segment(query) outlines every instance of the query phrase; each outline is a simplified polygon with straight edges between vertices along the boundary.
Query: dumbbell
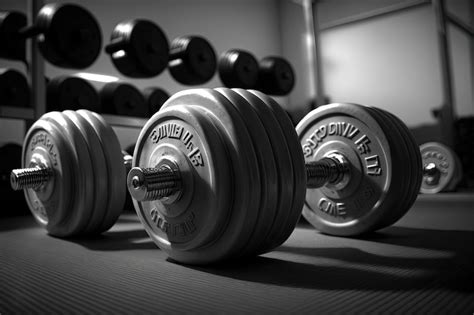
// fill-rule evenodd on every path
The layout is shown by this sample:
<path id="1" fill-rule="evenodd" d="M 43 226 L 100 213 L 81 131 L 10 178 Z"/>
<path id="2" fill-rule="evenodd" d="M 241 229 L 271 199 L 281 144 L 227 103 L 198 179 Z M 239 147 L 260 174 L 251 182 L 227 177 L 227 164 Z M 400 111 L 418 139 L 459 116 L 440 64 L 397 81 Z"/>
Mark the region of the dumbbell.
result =
<path id="1" fill-rule="evenodd" d="M 130 19 L 122 22 L 116 25 L 111 35 L 111 42 L 106 46 L 105 51 L 110 55 L 111 59 L 117 70 L 126 76 L 140 78 L 148 78 L 153 77 L 161 73 L 168 66 L 169 52 L 169 47 L 168 40 L 165 34 L 158 25 L 150 21 L 141 19 Z"/>
<path id="2" fill-rule="evenodd" d="M 50 235 L 61 237 L 83 236 L 99 234 L 109 229 L 116 221 L 122 210 L 127 190 L 125 186 L 126 172 L 131 159 L 129 155 L 122 153 L 118 139 L 113 130 L 100 115 L 86 110 L 51 112 L 45 114 L 33 124 L 26 134 L 23 146 L 21 162 L 22 168 L 13 170 L 10 175 L 10 185 L 15 190 L 23 189 L 28 206 L 37 222 L 47 230 Z"/>
<path id="3" fill-rule="evenodd" d="M 256 89 L 257 87 L 259 71 L 259 65 L 257 60 L 250 52 L 239 49 L 233 49 L 226 51 L 219 57 L 218 68 L 218 73 L 221 80 L 225 87 L 232 88 L 252 89 Z"/>
<path id="4" fill-rule="evenodd" d="M 99 25 L 93 15 L 85 9 L 75 4 L 64 4 L 54 3 L 43 6 L 36 17 L 35 24 L 27 28 L 27 19 L 25 14 L 13 11 L 0 13 L 0 53 L 1 58 L 25 61 L 26 47 L 25 39 L 40 35 L 38 42 L 38 47 L 45 59 L 56 66 L 69 68 L 82 69 L 91 65 L 99 55 L 101 47 L 101 33 Z"/>
<path id="5" fill-rule="evenodd" d="M 92 84 L 86 80 L 75 76 L 62 75 L 54 78 L 47 83 L 46 100 L 47 111 L 55 111 L 72 110 L 85 109 L 100 113 L 101 110 L 99 94 Z"/>
<path id="6" fill-rule="evenodd" d="M 282 96 L 282 95 L 286 95 L 291 92 L 295 84 L 295 75 L 291 64 L 284 58 L 276 56 L 268 56 L 259 61 L 259 67 L 258 90 L 266 94 Z"/>
<path id="7" fill-rule="evenodd" d="M 300 122 L 295 130 L 285 112 L 273 99 L 258 91 L 220 88 L 186 90 L 173 95 L 142 129 L 135 147 L 132 168 L 127 177 L 127 183 L 137 213 L 151 239 L 175 261 L 192 264 L 205 264 L 265 253 L 283 243 L 292 232 L 303 210 L 303 216 L 323 233 L 344 236 L 363 234 L 388 226 L 400 218 L 413 204 L 421 183 L 421 158 L 415 142 L 405 125 L 397 118 L 383 110 L 352 104 L 339 104 L 323 106 L 313 111 Z"/>
<path id="8" fill-rule="evenodd" d="M 30 107 L 30 89 L 26 77 L 20 72 L 16 70 L 12 69 L 0 69 L 0 105 L 4 106 L 23 107 Z"/>
<path id="9" fill-rule="evenodd" d="M 148 109 L 148 117 L 150 117 L 157 112 L 170 96 L 168 92 L 161 88 L 157 87 L 148 87 L 143 90 L 143 95 L 145 99 L 146 105 Z"/>
<path id="10" fill-rule="evenodd" d="M 177 82 L 187 85 L 195 85 L 202 84 L 210 80 L 216 71 L 216 56 L 213 48 L 207 40 L 199 36 L 184 36 L 176 38 L 169 44 L 165 34 L 158 25 L 151 21 L 140 19 L 134 19 L 121 22 L 114 29 L 111 36 L 111 42 L 106 46 L 105 50 L 111 57 L 113 63 L 122 74 L 132 77 L 139 77 L 148 78 L 160 74 L 168 65 L 170 74 Z"/>
<path id="11" fill-rule="evenodd" d="M 447 146 L 437 142 L 429 142 L 421 145 L 420 148 L 423 166 L 423 180 L 419 191 L 424 194 L 433 194 L 444 191 L 452 191 L 456 189 L 463 176 L 462 164 L 459 158 L 455 152 Z"/>
<path id="12" fill-rule="evenodd" d="M 99 92 L 102 112 L 110 114 L 140 117 L 149 117 L 149 110 L 145 101 L 144 95 L 134 86 L 132 84 L 125 82 L 111 82 L 104 85 Z"/>

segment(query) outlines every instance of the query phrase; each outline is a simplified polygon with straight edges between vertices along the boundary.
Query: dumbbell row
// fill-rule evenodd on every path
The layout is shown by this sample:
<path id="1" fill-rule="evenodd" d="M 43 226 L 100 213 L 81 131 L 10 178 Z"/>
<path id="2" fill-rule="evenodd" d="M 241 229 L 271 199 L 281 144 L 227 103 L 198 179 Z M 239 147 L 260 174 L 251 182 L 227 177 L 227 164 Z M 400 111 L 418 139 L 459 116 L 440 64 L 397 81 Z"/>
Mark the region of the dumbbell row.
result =
<path id="1" fill-rule="evenodd" d="M 304 204 L 303 216 L 321 231 L 329 234 L 349 236 L 368 232 L 388 226 L 400 218 L 412 206 L 421 181 L 421 159 L 413 139 L 402 122 L 382 111 L 351 104 L 343 104 L 323 106 L 312 112 L 297 126 L 298 136 L 284 111 L 270 98 L 260 92 L 223 89 L 188 90 L 175 94 L 147 123 L 140 134 L 134 153 L 133 166 L 139 168 L 129 171 L 128 189 L 135 198 L 134 206 L 146 230 L 155 243 L 177 261 L 201 264 L 267 252 L 284 242 L 294 229 Z M 110 152 L 110 145 L 118 140 L 103 141 L 96 128 L 105 126 L 98 116 L 85 111 L 59 113 L 49 113 L 33 125 L 26 137 L 23 164 L 26 168 L 36 160 L 48 161 L 54 175 L 46 181 L 45 170 L 31 170 L 42 184 L 34 183 L 37 188 L 24 190 L 34 216 L 53 235 L 68 236 L 102 231 L 116 220 L 118 213 L 110 214 L 113 207 L 103 200 L 123 201 L 125 177 L 123 165 L 118 152 L 101 157 L 100 152 Z M 107 224 L 99 224 L 96 217 L 101 214 L 110 218 Z M 34 182 L 32 180 L 12 178 L 13 184 Z M 113 169 L 109 164 L 119 162 L 122 167 Z M 67 213 L 65 199 L 74 209 Z M 60 165 L 65 160 L 72 161 L 73 165 Z M 67 195 L 69 186 L 77 194 Z M 101 172 L 104 167 L 110 167 L 104 176 Z M 54 203 L 46 193 L 56 196 Z M 408 152 L 408 156 L 400 156 L 400 152 Z M 101 178 L 107 178 L 105 188 Z M 142 201 L 157 198 L 161 201 Z M 408 162 L 414 166 L 401 166 Z"/>
<path id="2" fill-rule="evenodd" d="M 149 78 L 158 75 L 168 67 L 171 75 L 176 81 L 186 85 L 198 85 L 206 83 L 214 76 L 217 67 L 216 54 L 211 44 L 201 36 L 182 36 L 175 39 L 169 44 L 166 36 L 159 26 L 151 21 L 140 19 L 130 19 L 117 24 L 111 35 L 111 41 L 105 48 L 116 68 L 124 75 L 137 78 Z M 56 66 L 77 69 L 83 69 L 91 65 L 97 58 L 101 49 L 102 37 L 99 25 L 93 15 L 85 9 L 75 4 L 47 4 L 40 10 L 34 24 L 27 27 L 27 19 L 25 14 L 18 12 L 0 12 L 0 41 L 7 44 L 0 47 L 0 56 L 9 59 L 26 61 L 25 39 L 42 34 L 43 39 L 37 44 L 45 59 Z M 284 95 L 290 92 L 294 84 L 294 74 L 290 64 L 281 57 L 266 57 L 258 64 L 250 54 L 246 53 L 247 59 L 242 62 L 243 51 L 231 50 L 220 57 L 219 74 L 225 86 L 258 89 L 269 94 Z"/>

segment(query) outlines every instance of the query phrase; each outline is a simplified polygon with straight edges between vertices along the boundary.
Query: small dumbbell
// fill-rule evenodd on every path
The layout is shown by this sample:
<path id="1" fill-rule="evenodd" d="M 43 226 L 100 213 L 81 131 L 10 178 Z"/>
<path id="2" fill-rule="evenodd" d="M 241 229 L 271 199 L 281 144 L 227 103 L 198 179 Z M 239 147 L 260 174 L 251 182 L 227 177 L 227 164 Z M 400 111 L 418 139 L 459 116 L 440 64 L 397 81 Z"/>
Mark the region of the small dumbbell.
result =
<path id="1" fill-rule="evenodd" d="M 295 75 L 292 66 L 285 58 L 276 56 L 267 56 L 259 62 L 258 89 L 260 91 L 266 94 L 281 96 L 282 95 L 286 95 L 291 92 L 295 84 Z"/>
<path id="2" fill-rule="evenodd" d="M 125 182 L 127 165 L 130 161 L 130 156 L 121 153 L 120 144 L 113 130 L 100 115 L 86 110 L 51 112 L 45 114 L 31 126 L 25 137 L 22 154 L 22 168 L 11 171 L 10 179 L 11 187 L 15 190 L 23 189 L 28 206 L 37 222 L 47 230 L 49 234 L 60 237 L 66 237 L 97 234 L 106 231 L 115 223 L 123 208 L 126 191 Z"/>
<path id="3" fill-rule="evenodd" d="M 99 93 L 101 102 L 101 107 L 102 113 L 106 113 L 110 114 L 140 117 L 150 117 L 148 108 L 143 94 L 132 84 L 125 82 L 110 82 L 103 86 Z"/>
<path id="4" fill-rule="evenodd" d="M 145 99 L 146 105 L 148 109 L 148 117 L 150 117 L 158 111 L 170 96 L 168 92 L 161 88 L 157 87 L 148 87 L 143 90 L 143 95 Z"/>
<path id="5" fill-rule="evenodd" d="M 259 64 L 255 57 L 248 51 L 237 49 L 232 49 L 225 52 L 219 57 L 218 72 L 220 79 L 224 85 L 229 88 L 234 88 L 253 89 L 257 88 L 259 69 Z"/>
<path id="6" fill-rule="evenodd" d="M 76 4 L 61 4 L 56 3 L 43 6 L 37 16 L 34 25 L 27 27 L 27 17 L 21 12 L 0 12 L 0 40 L 2 44 L 0 50 L 0 57 L 8 59 L 25 61 L 25 39 L 41 35 L 41 40 L 38 41 L 38 47 L 45 59 L 56 66 L 69 68 L 82 69 L 91 65 L 99 55 L 101 47 L 101 33 L 99 25 L 91 13 Z"/>
<path id="7" fill-rule="evenodd" d="M 134 19 L 121 22 L 114 29 L 111 35 L 111 42 L 105 47 L 105 51 L 109 54 L 114 65 L 124 75 L 137 78 L 148 78 L 153 77 L 161 73 L 168 66 L 169 52 L 169 46 L 167 37 L 160 27 L 151 21 L 140 19 Z"/>
<path id="8" fill-rule="evenodd" d="M 413 138 L 403 123 L 385 111 L 353 104 L 328 105 L 312 111 L 297 127 L 297 134 L 284 110 L 271 98 L 260 92 L 223 88 L 189 90 L 174 94 L 146 124 L 140 134 L 134 152 L 133 167 L 127 178 L 128 188 L 141 221 L 153 241 L 173 259 L 184 263 L 204 264 L 267 252 L 283 243 L 293 231 L 304 205 L 303 215 L 321 231 L 330 234 L 347 236 L 370 232 L 391 224 L 400 218 L 414 202 L 421 182 L 421 160 Z"/>
<path id="9" fill-rule="evenodd" d="M 420 192 L 426 194 L 433 194 L 444 191 L 451 191 L 455 189 L 461 180 L 463 175 L 462 165 L 460 160 L 456 153 L 448 147 L 440 143 L 434 142 L 428 142 L 420 146 L 420 150 L 423 164 L 423 180 L 420 188 Z"/>
<path id="10" fill-rule="evenodd" d="M 25 75 L 18 71 L 13 69 L 0 69 L 0 105 L 4 106 L 23 107 L 30 107 L 30 89 Z"/>

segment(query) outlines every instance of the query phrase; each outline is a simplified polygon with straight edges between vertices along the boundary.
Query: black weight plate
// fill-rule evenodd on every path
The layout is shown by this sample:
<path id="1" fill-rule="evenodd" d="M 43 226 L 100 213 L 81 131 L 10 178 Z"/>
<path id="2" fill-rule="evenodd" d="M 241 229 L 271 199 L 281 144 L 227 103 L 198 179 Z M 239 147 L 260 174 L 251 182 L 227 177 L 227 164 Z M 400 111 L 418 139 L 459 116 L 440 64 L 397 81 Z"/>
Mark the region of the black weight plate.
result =
<path id="1" fill-rule="evenodd" d="M 172 41 L 170 49 L 169 71 L 173 78 L 180 83 L 187 85 L 199 85 L 207 82 L 215 75 L 217 64 L 215 51 L 209 42 L 202 37 L 196 36 L 184 36 L 176 38 Z"/>
<path id="2" fill-rule="evenodd" d="M 292 191 L 290 198 L 291 203 L 286 217 L 286 220 L 281 228 L 281 232 L 279 236 L 272 240 L 271 246 L 265 250 L 269 250 L 282 244 L 290 235 L 293 231 L 300 217 L 304 202 L 306 183 L 306 172 L 303 155 L 299 145 L 298 136 L 288 116 L 280 105 L 272 98 L 264 94 L 257 91 L 249 91 L 258 97 L 270 108 L 278 122 L 286 140 L 287 148 L 290 154 L 290 164 L 289 164 L 293 171 L 293 181 L 290 177 L 286 179 L 285 185 L 291 187 Z"/>
<path id="3" fill-rule="evenodd" d="M 60 76 L 54 78 L 48 82 L 46 96 L 47 104 L 47 111 L 55 111 L 86 109 L 93 111 L 100 112 L 100 99 L 97 90 L 87 81 L 81 78 L 72 76 Z"/>
<path id="4" fill-rule="evenodd" d="M 269 185 L 268 182 L 269 178 L 274 177 L 275 170 L 268 161 L 271 157 L 267 155 L 272 151 L 268 138 L 265 135 L 265 130 L 259 118 L 246 99 L 235 91 L 225 88 L 215 89 L 227 98 L 238 111 L 247 128 L 255 154 L 257 162 L 256 168 L 257 172 L 256 181 L 253 182 L 254 188 L 252 191 L 249 209 L 252 214 L 257 216 L 253 230 L 249 235 L 246 243 L 240 250 L 239 256 L 254 256 L 257 252 L 260 242 L 268 233 L 271 227 L 271 222 L 273 219 L 273 215 L 272 211 L 268 211 L 269 199 L 273 199 L 276 190 L 269 193 L 268 189 Z"/>
<path id="5" fill-rule="evenodd" d="M 291 193 L 286 181 L 293 176 L 292 171 L 288 163 L 289 158 L 289 153 L 285 144 L 285 139 L 282 130 L 279 128 L 277 119 L 263 101 L 248 91 L 241 89 L 233 89 L 246 99 L 259 118 L 265 130 L 256 137 L 265 138 L 269 143 L 271 148 L 265 148 L 264 153 L 268 155 L 264 159 L 264 168 L 266 168 L 266 193 L 268 196 L 261 197 L 266 200 L 266 206 L 263 210 L 265 211 L 264 216 L 269 218 L 263 228 L 268 231 L 256 241 L 255 249 L 257 253 L 264 253 L 269 246 L 274 241 L 274 237 L 279 230 L 285 220 L 288 209 L 288 195 Z"/>
<path id="6" fill-rule="evenodd" d="M 61 4 L 55 3 L 43 6 L 36 19 L 35 26 L 43 34 L 38 39 L 38 46 L 44 58 L 53 64 L 59 67 L 78 69 L 83 69 L 91 66 L 100 54 L 102 42 L 102 37 L 100 28 L 98 23 L 92 14 L 82 7 L 74 4 Z"/>
<path id="7" fill-rule="evenodd" d="M 422 172 L 422 164 L 421 155 L 416 141 L 406 125 L 396 116 L 388 112 L 381 109 L 377 109 L 391 119 L 393 123 L 400 131 L 408 149 L 407 159 L 404 163 L 404 165 L 411 164 L 411 181 L 407 184 L 408 190 L 408 195 L 406 198 L 406 203 L 404 207 L 401 207 L 399 212 L 394 211 L 392 217 L 387 217 L 382 224 L 382 227 L 390 226 L 404 216 L 406 212 L 410 210 L 418 195 L 420 188 L 423 175 Z"/>
<path id="8" fill-rule="evenodd" d="M 254 89 L 257 87 L 259 67 L 258 62 L 251 53 L 243 50 L 233 49 L 223 53 L 219 58 L 218 71 L 220 79 L 225 86 L 229 88 Z"/>
<path id="9" fill-rule="evenodd" d="M 409 208 L 409 204 L 412 192 L 413 192 L 412 186 L 415 181 L 416 183 L 416 177 L 414 161 L 415 157 L 413 156 L 404 134 L 399 128 L 397 123 L 394 122 L 392 118 L 383 111 L 374 107 L 366 107 L 366 110 L 370 111 L 372 115 L 384 129 L 391 147 L 394 155 L 398 155 L 399 159 L 392 158 L 392 162 L 399 171 L 403 173 L 402 179 L 403 181 L 399 187 L 390 188 L 390 190 L 396 190 L 399 198 L 399 201 L 391 207 L 390 211 L 383 217 L 378 226 L 373 229 L 376 230 L 388 226 L 387 224 L 396 218 L 400 218 Z M 397 163 L 403 164 L 402 167 L 395 165 Z"/>
<path id="10" fill-rule="evenodd" d="M 295 83 L 295 75 L 291 64 L 284 58 L 274 56 L 270 56 L 261 60 L 259 64 L 259 70 L 258 89 L 264 93 L 274 95 L 285 95 L 291 92 Z"/>
<path id="11" fill-rule="evenodd" d="M 111 45 L 107 45 L 106 52 L 109 53 L 114 64 L 118 71 L 127 76 L 137 78 L 148 78 L 156 76 L 162 72 L 168 66 L 169 52 L 169 46 L 167 37 L 160 27 L 151 21 L 139 19 L 134 19 L 121 22 L 115 28 L 111 36 Z"/>
<path id="12" fill-rule="evenodd" d="M 119 115 L 142 117 L 148 117 L 149 113 L 143 96 L 137 88 L 130 84 L 123 82 L 112 82 L 104 85 L 100 92 L 101 105 L 103 114 L 104 113 Z"/>
<path id="13" fill-rule="evenodd" d="M 23 61 L 26 60 L 26 40 L 19 35 L 20 29 L 24 28 L 27 24 L 27 18 L 25 14 L 20 12 L 12 11 L 0 11 L 0 58 Z"/>
<path id="14" fill-rule="evenodd" d="M 23 74 L 16 70 L 10 69 L 0 69 L 0 105 L 6 106 L 21 107 L 30 107 L 30 90 L 27 79 Z"/>
<path id="15" fill-rule="evenodd" d="M 149 118 L 150 117 L 158 111 L 159 111 L 161 107 L 166 101 L 170 96 L 165 90 L 157 87 L 148 87 L 143 90 L 143 94 L 147 105 Z"/>

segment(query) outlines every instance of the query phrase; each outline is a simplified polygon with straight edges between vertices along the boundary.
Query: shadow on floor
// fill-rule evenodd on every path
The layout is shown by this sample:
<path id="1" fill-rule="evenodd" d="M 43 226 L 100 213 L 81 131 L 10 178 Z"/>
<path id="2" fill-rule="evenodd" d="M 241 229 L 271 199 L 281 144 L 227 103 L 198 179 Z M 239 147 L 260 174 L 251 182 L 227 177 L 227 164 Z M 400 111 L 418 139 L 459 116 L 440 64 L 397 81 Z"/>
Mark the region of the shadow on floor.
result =
<path id="1" fill-rule="evenodd" d="M 113 230 L 97 236 L 85 238 L 70 238 L 66 240 L 83 246 L 91 250 L 100 251 L 110 251 L 133 250 L 138 250 L 149 249 L 158 250 L 157 246 L 153 243 L 144 229 L 135 229 L 137 230 L 115 231 Z"/>
<path id="2" fill-rule="evenodd" d="M 394 291 L 398 290 L 435 289 L 443 288 L 455 291 L 474 292 L 474 258 L 472 242 L 474 238 L 474 232 L 429 230 L 409 228 L 392 227 L 383 233 L 375 233 L 370 236 L 366 236 L 365 240 L 374 242 L 366 246 L 373 246 L 371 253 L 353 247 L 309 248 L 293 247 L 285 245 L 278 247 L 274 256 L 279 252 L 295 255 L 295 260 L 285 255 L 286 260 L 276 258 L 258 257 L 250 260 L 228 263 L 224 265 L 208 267 L 189 267 L 197 270 L 235 279 L 284 286 L 332 290 L 381 290 Z M 409 257 L 403 257 L 403 247 L 397 257 L 384 255 L 385 244 L 399 245 L 421 249 L 438 250 L 440 255 L 433 257 L 433 253 L 420 250 L 413 255 L 412 249 Z M 328 258 L 335 261 L 334 266 L 328 266 Z"/>

